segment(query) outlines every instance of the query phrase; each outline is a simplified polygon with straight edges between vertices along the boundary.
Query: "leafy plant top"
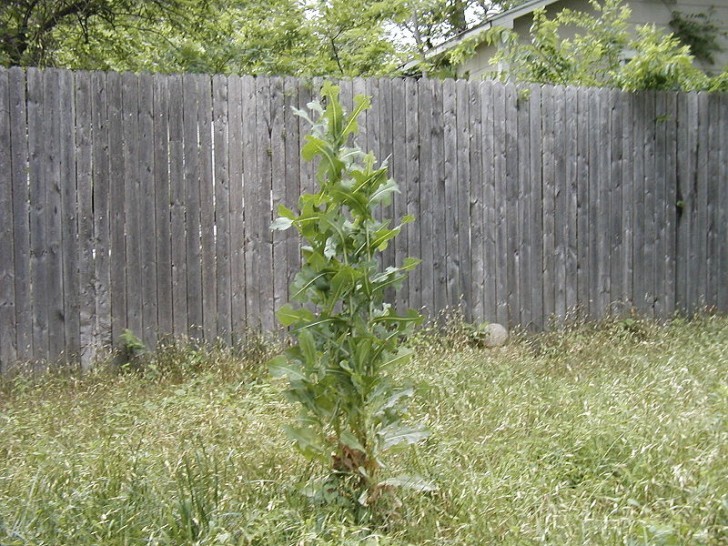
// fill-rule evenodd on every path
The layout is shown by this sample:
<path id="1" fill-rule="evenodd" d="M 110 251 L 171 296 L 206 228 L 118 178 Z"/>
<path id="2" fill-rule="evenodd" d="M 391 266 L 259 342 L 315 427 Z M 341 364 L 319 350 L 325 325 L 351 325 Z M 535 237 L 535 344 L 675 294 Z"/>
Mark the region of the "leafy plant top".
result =
<path id="1" fill-rule="evenodd" d="M 291 328 L 298 343 L 270 362 L 272 375 L 288 377 L 287 397 L 302 408 L 296 424 L 287 430 L 299 450 L 310 459 L 322 462 L 329 470 L 323 487 L 317 491 L 328 501 L 371 505 L 388 486 L 403 485 L 427 488 L 421 480 L 399 476 L 380 481 L 384 453 L 416 443 L 428 436 L 422 427 L 405 424 L 406 403 L 414 389 L 394 384 L 389 371 L 411 359 L 412 351 L 401 343 L 422 317 L 413 310 L 400 315 L 385 299 L 386 292 L 400 287 L 409 271 L 416 267 L 420 260 L 408 258 L 401 265 L 382 268 L 380 255 L 413 217 L 407 216 L 393 227 L 388 220 L 380 220 L 379 208 L 390 203 L 398 185 L 388 176 L 386 165 L 375 166 L 375 158 L 349 142 L 358 130 L 357 117 L 370 106 L 370 99 L 357 95 L 352 113 L 345 113 L 339 101 L 339 88 L 326 82 L 322 90 L 324 105 L 315 101 L 308 105 L 310 112 L 296 112 L 313 126 L 301 151 L 305 161 L 319 160 L 317 175 L 319 192 L 300 196 L 297 213 L 281 205 L 271 229 L 282 230 L 294 227 L 303 238 L 301 267 L 291 287 L 291 299 L 306 306 L 284 305 L 277 314 L 280 324 Z"/>

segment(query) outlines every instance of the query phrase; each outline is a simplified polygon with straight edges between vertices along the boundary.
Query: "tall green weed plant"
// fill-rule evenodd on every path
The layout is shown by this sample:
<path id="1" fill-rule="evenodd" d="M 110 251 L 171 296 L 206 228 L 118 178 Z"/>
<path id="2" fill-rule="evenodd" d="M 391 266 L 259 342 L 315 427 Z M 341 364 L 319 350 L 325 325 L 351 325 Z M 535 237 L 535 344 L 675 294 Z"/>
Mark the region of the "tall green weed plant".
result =
<path id="1" fill-rule="evenodd" d="M 399 450 L 426 439 L 427 433 L 423 427 L 405 423 L 407 403 L 414 389 L 393 383 L 390 370 L 409 361 L 413 353 L 402 342 L 422 317 L 413 310 L 400 315 L 385 299 L 386 292 L 401 286 L 409 271 L 416 267 L 420 260 L 407 257 L 402 265 L 382 268 L 380 255 L 413 217 L 407 215 L 397 226 L 379 218 L 378 209 L 390 203 L 398 185 L 388 176 L 386 165 L 375 166 L 376 158 L 349 142 L 358 131 L 357 118 L 371 105 L 368 97 L 356 96 L 352 113 L 345 113 L 339 100 L 339 88 L 326 82 L 322 89 L 323 104 L 312 101 L 307 112 L 296 112 L 312 125 L 301 152 L 306 161 L 320 161 L 317 172 L 318 192 L 301 195 L 296 212 L 280 205 L 277 218 L 270 227 L 275 230 L 296 229 L 303 239 L 301 268 L 291 286 L 291 300 L 301 305 L 284 305 L 277 314 L 280 324 L 291 328 L 296 344 L 269 363 L 273 376 L 288 377 L 287 398 L 301 406 L 297 422 L 286 430 L 302 454 L 328 468 L 324 478 L 310 492 L 320 502 L 348 507 L 366 513 L 384 494 L 399 485 L 429 490 L 430 485 L 415 477 L 393 476 L 383 479 L 385 453 Z"/>

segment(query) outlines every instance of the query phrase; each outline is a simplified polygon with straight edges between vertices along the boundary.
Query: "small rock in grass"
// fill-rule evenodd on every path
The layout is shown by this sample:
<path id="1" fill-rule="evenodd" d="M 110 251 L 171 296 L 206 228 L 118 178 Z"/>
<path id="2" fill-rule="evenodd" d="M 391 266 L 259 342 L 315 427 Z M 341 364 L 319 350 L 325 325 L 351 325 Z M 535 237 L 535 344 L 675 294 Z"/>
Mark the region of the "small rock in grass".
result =
<path id="1" fill-rule="evenodd" d="M 490 323 L 485 328 L 485 346 L 491 348 L 503 346 L 506 342 L 508 338 L 508 332 L 505 327 L 497 323 Z"/>

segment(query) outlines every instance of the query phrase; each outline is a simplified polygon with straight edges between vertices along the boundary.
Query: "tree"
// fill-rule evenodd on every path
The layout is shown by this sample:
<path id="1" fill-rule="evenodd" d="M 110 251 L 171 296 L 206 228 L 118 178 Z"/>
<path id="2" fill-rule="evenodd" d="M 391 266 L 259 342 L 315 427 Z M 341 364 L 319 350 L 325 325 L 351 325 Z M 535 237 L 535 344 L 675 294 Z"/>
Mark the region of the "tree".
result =
<path id="1" fill-rule="evenodd" d="M 141 32 L 144 28 L 151 29 L 161 17 L 178 28 L 191 28 L 200 22 L 194 18 L 205 13 L 209 5 L 207 1 L 194 2 L 186 0 L 6 0 L 0 8 L 0 63 L 5 65 L 44 66 L 56 64 L 56 57 L 66 43 L 73 43 L 80 37 L 88 42 L 96 25 L 102 23 L 113 29 L 118 25 L 122 29 L 134 29 Z"/>
<path id="2" fill-rule="evenodd" d="M 690 48 L 673 35 L 662 32 L 653 25 L 640 26 L 634 36 L 627 28 L 631 10 L 619 0 L 607 0 L 603 3 L 590 0 L 596 15 L 565 9 L 549 20 L 543 10 L 536 10 L 528 42 L 522 41 L 514 32 L 502 29 L 494 29 L 490 39 L 503 45 L 492 61 L 494 64 L 501 63 L 508 67 L 501 77 L 513 81 L 565 85 L 618 87 L 627 90 L 650 89 L 676 90 L 721 89 L 726 78 L 712 79 L 694 65 Z M 631 52 L 631 57 L 625 58 L 625 51 Z"/>

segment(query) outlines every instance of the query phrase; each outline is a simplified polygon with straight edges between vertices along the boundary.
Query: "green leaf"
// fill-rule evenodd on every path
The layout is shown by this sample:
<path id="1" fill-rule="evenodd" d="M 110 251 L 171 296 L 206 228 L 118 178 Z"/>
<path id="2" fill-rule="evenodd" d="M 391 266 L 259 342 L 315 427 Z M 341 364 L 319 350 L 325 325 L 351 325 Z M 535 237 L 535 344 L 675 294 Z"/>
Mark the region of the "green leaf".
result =
<path id="1" fill-rule="evenodd" d="M 392 447 L 400 445 L 411 445 L 421 442 L 429 436 L 429 432 L 425 429 L 421 427 L 402 425 L 398 423 L 394 423 L 379 431 L 378 435 L 380 439 L 382 450 L 386 450 Z"/>
<path id="2" fill-rule="evenodd" d="M 279 217 L 270 224 L 270 230 L 278 230 L 282 231 L 290 228 L 293 224 L 293 220 L 283 217 Z"/>
<path id="3" fill-rule="evenodd" d="M 286 304 L 280 308 L 276 314 L 279 321 L 283 326 L 287 327 L 296 324 L 313 320 L 314 316 L 312 312 L 304 308 L 294 309 L 290 304 Z"/>
<path id="4" fill-rule="evenodd" d="M 287 377 L 291 381 L 308 379 L 301 371 L 299 365 L 291 363 L 285 355 L 279 355 L 268 361 L 268 369 L 272 377 L 277 378 Z"/>
<path id="5" fill-rule="evenodd" d="M 364 452 L 366 451 L 364 447 L 354 435 L 350 431 L 346 430 L 340 434 L 339 439 L 340 443 L 352 449 Z"/>

